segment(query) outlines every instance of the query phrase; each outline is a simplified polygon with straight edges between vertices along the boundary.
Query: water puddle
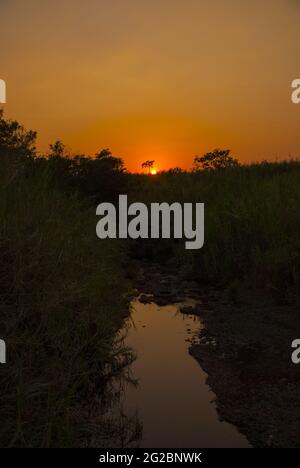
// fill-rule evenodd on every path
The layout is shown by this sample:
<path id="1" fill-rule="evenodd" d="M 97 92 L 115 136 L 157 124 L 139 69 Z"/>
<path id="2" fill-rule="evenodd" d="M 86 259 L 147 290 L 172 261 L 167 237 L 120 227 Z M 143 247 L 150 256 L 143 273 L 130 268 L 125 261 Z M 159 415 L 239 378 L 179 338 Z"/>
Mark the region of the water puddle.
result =
<path id="1" fill-rule="evenodd" d="M 124 399 L 124 411 L 132 413 L 136 411 L 143 428 L 142 438 L 140 443 L 140 447 L 171 448 L 249 447 L 245 437 L 239 433 L 235 427 L 225 422 L 220 422 L 214 403 L 214 395 L 206 384 L 206 374 L 188 352 L 190 341 L 196 338 L 196 333 L 202 325 L 198 318 L 181 314 L 176 305 L 160 307 L 154 304 L 142 304 L 136 299 L 132 304 L 132 324 L 129 328 L 126 344 L 133 348 L 138 357 L 132 366 L 133 377 L 138 379 L 138 386 L 126 385 Z"/>

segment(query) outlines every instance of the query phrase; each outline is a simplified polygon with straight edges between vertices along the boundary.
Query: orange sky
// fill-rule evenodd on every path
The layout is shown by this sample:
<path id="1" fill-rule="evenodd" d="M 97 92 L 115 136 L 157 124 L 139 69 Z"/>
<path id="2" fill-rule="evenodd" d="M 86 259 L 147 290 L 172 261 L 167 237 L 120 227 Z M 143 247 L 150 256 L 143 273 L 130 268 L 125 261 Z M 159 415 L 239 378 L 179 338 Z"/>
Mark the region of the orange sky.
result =
<path id="1" fill-rule="evenodd" d="M 101 148 L 108 147 L 118 156 L 122 156 L 129 170 L 139 171 L 141 162 L 146 159 L 155 159 L 158 170 L 178 166 L 190 168 L 194 156 L 217 147 L 231 148 L 235 156 L 244 161 L 281 158 L 300 155 L 299 143 L 300 107 L 291 103 L 291 82 L 300 76 L 300 2 L 294 0 L 163 0 L 0 0 L 1 28 L 0 32 L 1 58 L 0 78 L 5 79 L 7 86 L 6 116 L 16 118 L 28 128 L 37 129 L 39 136 L 39 150 L 44 151 L 50 142 L 61 138 L 72 151 L 93 154 Z"/>

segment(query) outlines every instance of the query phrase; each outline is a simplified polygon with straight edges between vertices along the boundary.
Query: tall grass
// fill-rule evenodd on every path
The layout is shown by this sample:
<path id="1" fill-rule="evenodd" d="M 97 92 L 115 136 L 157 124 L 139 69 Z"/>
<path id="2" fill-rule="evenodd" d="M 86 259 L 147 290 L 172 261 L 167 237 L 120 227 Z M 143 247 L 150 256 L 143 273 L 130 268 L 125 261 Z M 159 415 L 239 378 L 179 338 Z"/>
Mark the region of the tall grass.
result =
<path id="1" fill-rule="evenodd" d="M 119 441 L 121 445 L 133 440 L 138 433 L 139 426 L 122 415 L 120 422 L 111 411 L 104 413 L 119 398 L 111 384 L 132 361 L 133 356 L 115 336 L 127 312 L 126 286 L 122 264 L 125 260 L 123 245 L 117 241 L 98 241 L 95 231 L 95 209 L 71 192 L 70 187 L 65 191 L 60 183 L 54 184 L 51 164 L 34 160 L 27 161 L 0 157 L 0 336 L 7 344 L 7 364 L 0 367 L 0 413 L 1 419 L 0 446 L 40 447 L 89 445 L 110 446 L 109 437 Z M 163 252 L 178 263 L 176 267 L 201 280 L 233 288 L 242 284 L 251 288 L 271 291 L 278 298 L 290 296 L 299 290 L 300 264 L 300 162 L 261 164 L 203 173 L 166 173 L 151 177 L 125 174 L 131 200 L 150 202 L 205 202 L 205 246 L 199 251 L 185 251 L 183 242 L 162 243 L 158 240 L 151 240 L 155 259 L 160 260 Z"/>
<path id="2" fill-rule="evenodd" d="M 101 424 L 101 411 L 107 382 L 132 361 L 131 352 L 115 341 L 115 336 L 128 307 L 123 297 L 126 289 L 121 269 L 122 249 L 117 242 L 99 241 L 95 236 L 95 213 L 75 196 L 65 194 L 49 185 L 52 176 L 47 168 L 37 170 L 28 164 L 18 162 L 11 158 L 1 158 L 0 163 L 0 337 L 7 343 L 7 364 L 0 367 L 0 411 L 1 417 L 0 446 L 38 447 L 86 445 L 89 437 L 105 438 Z"/>
<path id="3" fill-rule="evenodd" d="M 183 244 L 174 244 L 173 255 L 177 256 L 179 265 L 189 268 L 199 279 L 220 284 L 244 283 L 251 287 L 272 291 L 276 294 L 299 288 L 300 264 L 300 163 L 296 161 L 279 163 L 263 163 L 217 171 L 172 174 L 164 173 L 155 177 L 139 176 L 132 176 L 131 186 L 137 187 L 131 196 L 132 200 L 143 200 L 147 202 L 205 202 L 205 245 L 201 251 L 184 251 Z"/>

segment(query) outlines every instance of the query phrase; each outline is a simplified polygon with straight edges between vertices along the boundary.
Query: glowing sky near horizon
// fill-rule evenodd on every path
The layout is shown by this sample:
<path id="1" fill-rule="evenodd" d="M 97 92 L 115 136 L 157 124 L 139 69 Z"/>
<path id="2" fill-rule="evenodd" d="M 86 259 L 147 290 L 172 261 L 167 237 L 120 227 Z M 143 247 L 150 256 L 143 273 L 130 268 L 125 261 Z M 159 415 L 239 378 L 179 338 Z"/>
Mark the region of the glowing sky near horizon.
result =
<path id="1" fill-rule="evenodd" d="M 300 76 L 300 2 L 295 0 L 154 0 L 26 0 L 0 0 L 1 42 L 0 78 L 5 79 L 7 86 L 6 116 L 16 118 L 27 127 L 38 131 L 39 151 L 45 151 L 49 143 L 62 139 L 72 151 L 94 154 L 101 148 L 109 147 L 113 153 L 124 158 L 129 170 L 138 171 L 142 162 L 147 159 L 155 159 L 157 169 L 179 166 L 186 168 L 191 167 L 193 157 L 217 147 L 231 148 L 234 155 L 244 162 L 300 155 L 299 141 L 300 107 L 291 103 L 291 82 Z"/>

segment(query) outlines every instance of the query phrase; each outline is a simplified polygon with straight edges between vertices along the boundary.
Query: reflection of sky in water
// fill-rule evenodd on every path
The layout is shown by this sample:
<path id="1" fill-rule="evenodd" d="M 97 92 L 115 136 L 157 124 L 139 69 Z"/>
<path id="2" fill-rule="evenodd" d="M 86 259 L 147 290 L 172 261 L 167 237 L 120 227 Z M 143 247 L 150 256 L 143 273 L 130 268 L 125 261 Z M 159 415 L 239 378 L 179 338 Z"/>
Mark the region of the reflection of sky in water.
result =
<path id="1" fill-rule="evenodd" d="M 181 314 L 176 314 L 177 309 L 174 305 L 160 308 L 153 304 L 143 305 L 138 302 L 134 302 L 134 310 L 132 315 L 134 323 L 129 332 L 127 344 L 133 347 L 139 357 L 132 366 L 134 377 L 139 378 L 139 385 L 137 389 L 131 386 L 127 388 L 125 406 L 127 411 L 133 411 L 138 410 L 139 418 L 144 427 L 144 431 L 141 446 L 146 447 L 179 447 L 183 448 L 200 447 L 248 447 L 247 441 L 232 425 L 219 421 L 215 406 L 212 402 L 214 395 L 205 383 L 206 375 L 195 360 L 188 353 L 189 344 L 187 340 L 192 340 L 200 325 L 198 320 Z"/>

